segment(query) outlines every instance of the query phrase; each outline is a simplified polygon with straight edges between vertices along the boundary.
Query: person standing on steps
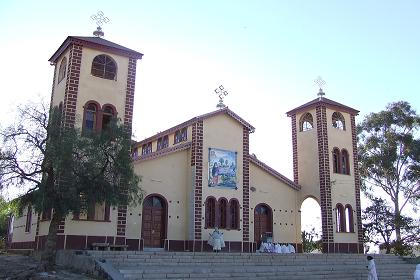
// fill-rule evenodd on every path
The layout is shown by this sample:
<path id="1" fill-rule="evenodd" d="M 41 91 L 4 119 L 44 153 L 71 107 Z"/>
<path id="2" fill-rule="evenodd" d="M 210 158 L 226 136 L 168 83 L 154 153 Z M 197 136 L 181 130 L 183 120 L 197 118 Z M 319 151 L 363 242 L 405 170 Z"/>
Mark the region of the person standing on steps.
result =
<path id="1" fill-rule="evenodd" d="M 367 256 L 368 264 L 367 268 L 368 270 L 368 280 L 378 280 L 375 263 L 372 256 Z"/>
<path id="2" fill-rule="evenodd" d="M 420 264 L 417 264 L 416 267 L 416 269 L 414 273 L 414 280 L 420 280 Z"/>
<path id="3" fill-rule="evenodd" d="M 221 233 L 217 227 L 216 227 L 213 232 L 213 233 L 210 234 L 210 238 L 209 239 L 208 244 L 212 246 L 214 252 L 218 252 L 221 251 L 221 248 L 225 247 L 225 241 L 224 243 L 223 233 Z"/>

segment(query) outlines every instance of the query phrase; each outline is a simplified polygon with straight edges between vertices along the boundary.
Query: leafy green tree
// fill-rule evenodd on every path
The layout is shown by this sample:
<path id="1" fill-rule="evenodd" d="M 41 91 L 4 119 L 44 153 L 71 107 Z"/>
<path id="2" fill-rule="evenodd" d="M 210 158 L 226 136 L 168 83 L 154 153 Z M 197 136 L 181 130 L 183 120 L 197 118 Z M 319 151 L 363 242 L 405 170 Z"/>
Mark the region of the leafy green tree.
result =
<path id="1" fill-rule="evenodd" d="M 396 239 L 398 242 L 402 240 L 403 217 L 402 212 L 410 203 L 416 211 L 419 205 L 420 191 L 420 141 L 418 137 L 418 131 L 420 127 L 420 118 L 407 102 L 399 101 L 388 105 L 385 110 L 367 115 L 363 121 L 358 127 L 359 147 L 360 174 L 362 179 L 362 187 L 364 192 L 368 198 L 373 199 L 379 195 L 381 189 L 386 195 L 387 199 L 392 202 L 393 222 L 395 229 Z"/>
<path id="2" fill-rule="evenodd" d="M 310 253 L 316 250 L 321 251 L 322 247 L 322 238 L 318 235 L 320 234 L 316 233 L 315 228 L 312 228 L 311 231 L 307 232 L 308 231 L 303 230 L 301 234 L 302 236 L 302 240 L 303 252 L 308 253 Z"/>
<path id="3" fill-rule="evenodd" d="M 83 136 L 77 129 L 63 127 L 60 109 L 54 107 L 49 114 L 46 106 L 39 106 L 35 104 L 29 104 L 19 110 L 18 122 L 1 132 L 4 144 L 3 157 L 0 162 L 0 181 L 3 186 L 19 186 L 28 189 L 27 193 L 20 198 L 20 205 L 26 205 L 31 204 L 38 213 L 53 210 L 50 226 L 45 248 L 42 257 L 43 268 L 47 270 L 51 269 L 55 261 L 57 232 L 60 221 L 71 213 L 85 213 L 92 203 L 105 203 L 109 205 L 125 205 L 134 204 L 141 201 L 142 192 L 139 186 L 140 179 L 134 172 L 130 153 L 131 145 L 130 136 L 121 124 L 114 120 L 101 132 Z"/>

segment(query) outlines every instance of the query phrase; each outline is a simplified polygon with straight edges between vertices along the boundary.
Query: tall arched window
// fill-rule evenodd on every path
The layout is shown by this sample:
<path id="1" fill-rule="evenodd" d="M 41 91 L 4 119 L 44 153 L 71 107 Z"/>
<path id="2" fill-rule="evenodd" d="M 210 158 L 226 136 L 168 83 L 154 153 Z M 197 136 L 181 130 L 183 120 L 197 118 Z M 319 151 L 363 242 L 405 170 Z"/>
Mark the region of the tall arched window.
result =
<path id="1" fill-rule="evenodd" d="M 354 232 L 354 227 L 353 214 L 353 210 L 351 205 L 347 204 L 345 208 L 346 226 L 346 232 Z"/>
<path id="2" fill-rule="evenodd" d="M 342 114 L 338 112 L 334 112 L 332 116 L 332 123 L 333 127 L 337 128 L 341 130 L 345 130 L 345 122 L 344 118 Z"/>
<path id="3" fill-rule="evenodd" d="M 115 116 L 115 111 L 113 107 L 109 105 L 105 105 L 102 112 L 102 130 L 106 129 L 114 116 Z"/>
<path id="4" fill-rule="evenodd" d="M 91 74 L 94 76 L 106 79 L 112 80 L 116 80 L 117 67 L 115 61 L 110 57 L 106 55 L 97 55 L 93 60 L 91 70 Z"/>
<path id="5" fill-rule="evenodd" d="M 237 200 L 235 199 L 231 199 L 229 205 L 229 225 L 231 229 L 239 229 L 239 204 Z"/>
<path id="6" fill-rule="evenodd" d="M 339 204 L 336 205 L 336 228 L 337 232 L 345 232 L 346 230 L 346 226 L 345 211 L 343 205 L 339 203 Z"/>
<path id="7" fill-rule="evenodd" d="M 340 150 L 338 148 L 334 148 L 333 151 L 333 172 L 336 173 L 340 173 Z"/>
<path id="8" fill-rule="evenodd" d="M 300 131 L 307 131 L 313 129 L 313 118 L 311 114 L 310 113 L 306 113 L 301 117 L 300 122 Z"/>
<path id="9" fill-rule="evenodd" d="M 209 197 L 206 199 L 205 206 L 205 227 L 208 228 L 214 228 L 216 223 L 216 221 L 215 217 L 216 217 L 215 213 L 216 205 L 216 201 L 214 197 Z"/>
<path id="10" fill-rule="evenodd" d="M 227 228 L 227 200 L 223 198 L 222 197 L 219 201 L 219 216 L 220 218 L 219 227 L 223 229 Z"/>
<path id="11" fill-rule="evenodd" d="M 83 130 L 84 134 L 90 134 L 96 131 L 97 124 L 98 110 L 98 106 L 94 103 L 89 103 L 85 105 L 84 121 Z"/>
<path id="12" fill-rule="evenodd" d="M 56 83 L 59 83 L 63 80 L 66 75 L 67 60 L 65 56 L 61 61 L 58 74 L 58 82 Z"/>
<path id="13" fill-rule="evenodd" d="M 349 156 L 347 150 L 343 149 L 342 148 L 341 155 L 341 173 L 349 175 L 350 173 L 349 160 Z"/>

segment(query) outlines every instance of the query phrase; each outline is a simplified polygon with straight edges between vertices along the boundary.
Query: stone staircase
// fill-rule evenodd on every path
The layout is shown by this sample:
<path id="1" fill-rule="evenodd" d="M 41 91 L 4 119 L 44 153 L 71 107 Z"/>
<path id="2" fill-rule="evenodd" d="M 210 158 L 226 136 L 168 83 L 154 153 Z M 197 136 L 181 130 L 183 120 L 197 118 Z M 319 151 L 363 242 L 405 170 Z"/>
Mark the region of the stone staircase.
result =
<path id="1" fill-rule="evenodd" d="M 333 279 L 348 280 L 367 279 L 366 256 L 354 254 L 291 254 L 225 253 L 160 252 L 122 251 L 89 251 L 91 255 L 98 259 L 104 259 L 122 274 L 123 279 L 207 279 L 211 280 L 224 279 L 285 279 L 289 280 L 308 279 Z M 375 259 L 379 280 L 412 280 L 415 269 L 415 265 L 406 263 L 402 258 L 391 255 L 375 255 Z"/>

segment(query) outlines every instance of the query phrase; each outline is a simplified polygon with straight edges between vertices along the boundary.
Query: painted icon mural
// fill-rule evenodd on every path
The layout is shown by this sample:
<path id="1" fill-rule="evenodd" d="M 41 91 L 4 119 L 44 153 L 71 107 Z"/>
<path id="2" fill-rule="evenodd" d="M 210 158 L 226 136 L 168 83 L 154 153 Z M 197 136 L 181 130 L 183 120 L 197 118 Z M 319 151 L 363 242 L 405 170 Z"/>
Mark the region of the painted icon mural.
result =
<path id="1" fill-rule="evenodd" d="M 236 152 L 218 149 L 210 148 L 209 151 L 209 178 L 208 187 L 236 188 L 236 178 L 237 162 L 236 160 L 237 156 Z"/>

